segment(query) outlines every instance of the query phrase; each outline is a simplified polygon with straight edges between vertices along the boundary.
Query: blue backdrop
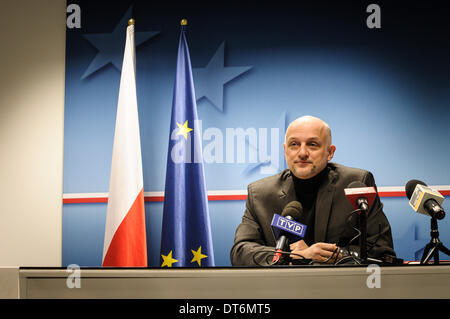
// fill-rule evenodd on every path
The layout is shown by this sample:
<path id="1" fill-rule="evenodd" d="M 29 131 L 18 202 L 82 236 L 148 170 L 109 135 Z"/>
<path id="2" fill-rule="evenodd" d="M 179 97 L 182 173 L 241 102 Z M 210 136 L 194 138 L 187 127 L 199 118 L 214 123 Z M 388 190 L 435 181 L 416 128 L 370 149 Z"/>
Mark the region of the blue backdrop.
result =
<path id="1" fill-rule="evenodd" d="M 164 190 L 171 107 L 181 18 L 188 18 L 188 37 L 203 138 L 207 190 L 244 190 L 250 182 L 285 169 L 282 144 L 287 124 L 299 116 L 309 114 L 323 118 L 332 127 L 333 143 L 338 147 L 333 161 L 373 171 L 378 186 L 404 186 L 409 179 L 417 178 L 431 185 L 450 185 L 448 158 L 450 154 L 449 130 L 450 114 L 450 48 L 449 27 L 445 22 L 450 13 L 432 3 L 415 7 L 381 3 L 381 29 L 369 29 L 366 24 L 368 3 L 320 3 L 310 1 L 296 5 L 277 3 L 211 5 L 207 3 L 158 5 L 142 1 L 67 1 L 79 5 L 81 12 L 81 28 L 67 29 L 64 158 L 64 193 L 108 193 L 116 109 L 127 19 L 134 17 L 136 21 L 136 53 L 137 83 L 145 192 Z M 106 203 L 63 204 L 63 266 L 74 263 L 83 266 L 101 266 L 106 209 Z M 399 257 L 409 260 L 420 259 L 424 246 L 429 240 L 429 219 L 413 212 L 405 197 L 381 198 L 392 227 L 395 249 Z M 209 201 L 216 266 L 230 266 L 229 252 L 245 207 L 245 201 Z M 146 202 L 149 266 L 158 267 L 163 204 Z M 441 240 L 450 247 L 450 217 L 439 222 Z M 450 212 L 448 200 L 443 207 Z"/>

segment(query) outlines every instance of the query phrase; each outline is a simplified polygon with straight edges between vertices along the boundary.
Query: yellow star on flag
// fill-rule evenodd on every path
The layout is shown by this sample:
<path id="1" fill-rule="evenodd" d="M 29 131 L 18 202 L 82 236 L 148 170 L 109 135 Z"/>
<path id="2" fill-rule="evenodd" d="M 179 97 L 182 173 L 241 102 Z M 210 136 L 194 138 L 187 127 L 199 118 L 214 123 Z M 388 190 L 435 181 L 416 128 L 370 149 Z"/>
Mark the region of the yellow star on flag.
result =
<path id="1" fill-rule="evenodd" d="M 161 255 L 163 259 L 163 263 L 162 263 L 161 267 L 167 266 L 168 267 L 172 267 L 172 264 L 178 262 L 178 260 L 174 259 L 172 256 L 172 251 L 170 251 L 170 252 L 167 256 Z"/>
<path id="2" fill-rule="evenodd" d="M 183 135 L 186 140 L 187 140 L 187 134 L 194 129 L 188 127 L 188 123 L 187 119 L 183 125 L 182 125 L 179 123 L 178 122 L 176 123 L 179 129 L 176 135 Z"/>
<path id="3" fill-rule="evenodd" d="M 191 263 L 195 262 L 196 261 L 200 267 L 201 265 L 201 259 L 205 258 L 209 257 L 208 256 L 201 253 L 201 246 L 200 246 L 197 251 L 195 251 L 191 249 L 191 251 L 194 257 L 193 258 L 191 261 Z"/>

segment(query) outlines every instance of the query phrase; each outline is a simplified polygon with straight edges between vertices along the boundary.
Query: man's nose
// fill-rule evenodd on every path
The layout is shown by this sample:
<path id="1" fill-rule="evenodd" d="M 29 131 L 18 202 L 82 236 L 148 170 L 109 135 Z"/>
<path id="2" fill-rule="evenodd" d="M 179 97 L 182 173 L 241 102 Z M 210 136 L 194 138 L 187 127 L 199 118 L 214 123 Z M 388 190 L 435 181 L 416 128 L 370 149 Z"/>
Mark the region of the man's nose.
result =
<path id="1" fill-rule="evenodd" d="M 298 154 L 297 154 L 300 159 L 306 159 L 310 156 L 309 155 L 306 145 L 302 144 L 299 149 Z"/>

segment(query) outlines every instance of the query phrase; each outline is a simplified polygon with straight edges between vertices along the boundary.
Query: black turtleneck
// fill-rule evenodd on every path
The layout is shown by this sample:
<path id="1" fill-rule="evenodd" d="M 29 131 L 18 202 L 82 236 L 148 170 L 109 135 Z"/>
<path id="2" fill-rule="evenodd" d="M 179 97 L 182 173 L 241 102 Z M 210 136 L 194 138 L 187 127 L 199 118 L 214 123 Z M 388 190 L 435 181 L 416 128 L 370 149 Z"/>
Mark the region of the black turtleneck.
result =
<path id="1" fill-rule="evenodd" d="M 296 177 L 292 174 L 296 196 L 298 201 L 302 204 L 303 208 L 302 220 L 299 220 L 300 223 L 307 225 L 307 229 L 306 234 L 304 240 L 306 244 L 310 246 L 314 243 L 314 230 L 315 210 L 315 206 L 318 192 L 319 188 L 328 175 L 329 169 L 327 165 L 320 173 L 309 179 L 300 179 Z"/>

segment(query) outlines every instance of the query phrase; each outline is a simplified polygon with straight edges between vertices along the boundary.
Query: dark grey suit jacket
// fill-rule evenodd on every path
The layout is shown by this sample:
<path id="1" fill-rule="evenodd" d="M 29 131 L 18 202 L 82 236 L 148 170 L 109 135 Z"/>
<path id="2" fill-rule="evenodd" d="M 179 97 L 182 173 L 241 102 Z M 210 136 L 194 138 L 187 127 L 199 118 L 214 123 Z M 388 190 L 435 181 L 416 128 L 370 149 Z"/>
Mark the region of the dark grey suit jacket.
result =
<path id="1" fill-rule="evenodd" d="M 234 243 L 230 255 L 232 266 L 252 266 L 256 265 L 253 258 L 254 254 L 265 249 L 273 249 L 276 243 L 270 224 L 274 214 L 281 214 L 282 210 L 289 202 L 297 200 L 291 171 L 287 169 L 276 175 L 259 180 L 249 185 L 245 211 L 241 223 L 236 230 Z M 368 186 L 376 186 L 373 176 L 370 172 L 333 163 L 327 164 L 330 169 L 327 180 L 319 187 L 316 203 L 314 233 L 314 242 L 337 243 L 345 237 L 353 237 L 354 233 L 350 232 L 346 222 L 348 216 L 354 209 L 344 194 L 344 190 L 352 181 L 359 181 Z M 377 194 L 377 196 L 369 211 L 367 221 L 367 240 L 372 243 L 376 242 L 374 247 L 368 251 L 369 257 L 378 258 L 382 255 L 387 254 L 395 256 L 390 226 L 388 221 L 382 210 L 383 206 Z M 257 257 L 258 263 L 269 255 L 261 253 Z"/>

